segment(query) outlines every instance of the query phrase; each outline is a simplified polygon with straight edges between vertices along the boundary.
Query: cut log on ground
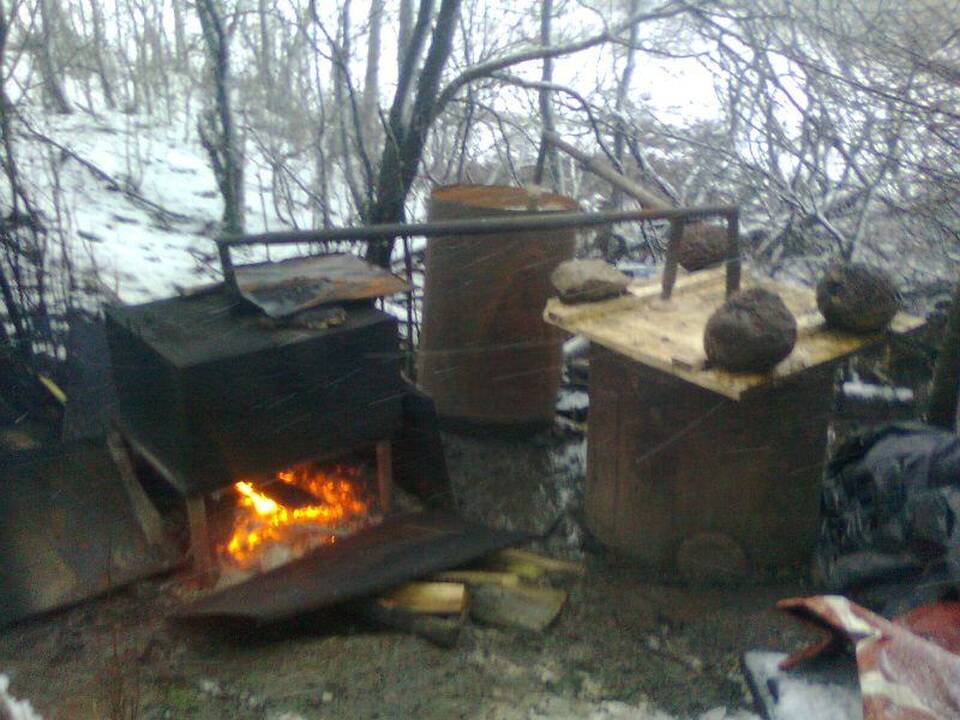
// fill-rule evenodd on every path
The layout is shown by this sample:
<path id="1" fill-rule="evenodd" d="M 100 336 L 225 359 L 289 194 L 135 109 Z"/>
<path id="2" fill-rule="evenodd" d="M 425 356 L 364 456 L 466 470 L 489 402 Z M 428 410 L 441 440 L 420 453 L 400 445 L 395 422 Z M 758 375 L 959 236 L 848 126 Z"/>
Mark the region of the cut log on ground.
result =
<path id="1" fill-rule="evenodd" d="M 502 572 L 511 573 L 525 579 L 537 579 L 545 575 L 570 575 L 581 576 L 586 574 L 586 567 L 581 563 L 556 559 L 525 550 L 509 548 L 491 555 L 484 564 L 489 569 Z"/>
<path id="2" fill-rule="evenodd" d="M 508 548 L 496 553 L 497 556 L 509 561 L 527 563 L 540 567 L 546 572 L 551 573 L 581 575 L 586 575 L 586 566 L 580 562 L 563 560 L 516 548 Z"/>
<path id="3" fill-rule="evenodd" d="M 558 616 L 566 601 L 567 593 L 558 589 L 521 586 L 513 588 L 494 585 L 480 585 L 470 589 L 470 614 L 473 619 L 482 623 L 503 627 L 524 629 L 536 632 L 540 632 L 547 628 Z"/>
<path id="4" fill-rule="evenodd" d="M 447 583 L 462 583 L 468 586 L 487 585 L 496 585 L 506 587 L 517 587 L 520 583 L 520 577 L 514 573 L 482 570 L 454 570 L 438 573 L 430 577 L 433 581 Z"/>
<path id="5" fill-rule="evenodd" d="M 360 604 L 360 613 L 369 621 L 387 628 L 416 635 L 442 648 L 454 648 L 458 643 L 462 625 L 459 619 L 441 618 L 415 613 L 399 607 L 389 607 L 376 600 L 372 600 Z"/>
<path id="6" fill-rule="evenodd" d="M 397 587 L 384 595 L 378 600 L 382 606 L 401 609 L 418 614 L 447 615 L 464 615 L 467 607 L 467 593 L 465 584 L 446 582 L 413 582 Z"/>

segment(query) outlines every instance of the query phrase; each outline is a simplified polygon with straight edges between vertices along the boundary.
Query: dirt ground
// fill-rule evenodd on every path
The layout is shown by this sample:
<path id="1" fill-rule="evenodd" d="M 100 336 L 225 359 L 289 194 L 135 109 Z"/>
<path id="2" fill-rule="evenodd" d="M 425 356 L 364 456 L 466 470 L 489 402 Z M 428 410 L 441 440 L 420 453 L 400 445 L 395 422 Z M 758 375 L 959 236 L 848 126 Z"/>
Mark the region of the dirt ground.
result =
<path id="1" fill-rule="evenodd" d="M 242 634 L 181 628 L 164 618 L 181 602 L 189 581 L 182 575 L 144 582 L 111 596 L 7 629 L 0 636 L 0 670 L 10 675 L 13 695 L 30 699 L 46 718 L 263 718 L 267 719 L 464 718 L 648 718 L 655 708 L 680 717 L 696 717 L 709 709 L 750 707 L 749 694 L 739 667 L 739 655 L 747 648 L 791 648 L 800 642 L 803 632 L 771 608 L 778 598 L 804 592 L 799 581 L 731 589 L 691 590 L 642 581 L 630 567 L 608 557 L 589 556 L 587 576 L 570 584 L 571 598 L 556 624 L 540 635 L 470 625 L 455 650 L 439 649 L 414 636 L 362 627 L 341 617 L 312 617 L 291 626 Z M 719 709 L 708 717 L 725 717 Z"/>
<path id="2" fill-rule="evenodd" d="M 751 698 L 739 665 L 741 653 L 751 648 L 790 649 L 802 642 L 804 631 L 772 608 L 777 599 L 809 592 L 796 570 L 772 583 L 731 588 L 694 589 L 652 581 L 633 566 L 591 544 L 580 522 L 584 457 L 582 437 L 553 433 L 531 441 L 443 439 L 455 495 L 463 515 L 494 526 L 522 529 L 541 539 L 534 547 L 552 554 L 583 559 L 586 575 L 565 581 L 570 596 L 558 620 L 541 634 L 467 624 L 456 649 L 440 649 L 415 636 L 364 626 L 354 619 L 330 613 L 301 618 L 293 624 L 259 630 L 184 627 L 168 619 L 180 605 L 197 597 L 196 585 L 186 572 L 138 583 L 104 598 L 0 630 L 0 672 L 10 676 L 12 695 L 28 699 L 48 719 L 162 720 L 232 718 L 265 720 L 466 719 L 501 720 L 653 720 L 750 717 Z"/>

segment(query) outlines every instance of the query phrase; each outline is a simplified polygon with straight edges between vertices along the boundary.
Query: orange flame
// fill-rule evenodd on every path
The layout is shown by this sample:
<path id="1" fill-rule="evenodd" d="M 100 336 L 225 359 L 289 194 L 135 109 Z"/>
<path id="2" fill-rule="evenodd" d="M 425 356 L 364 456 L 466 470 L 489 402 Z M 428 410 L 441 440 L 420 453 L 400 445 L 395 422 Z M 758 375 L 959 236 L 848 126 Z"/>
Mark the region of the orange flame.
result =
<path id="1" fill-rule="evenodd" d="M 359 482 L 360 469 L 337 467 L 333 471 L 324 473 L 311 464 L 305 464 L 277 473 L 276 478 L 315 497 L 318 502 L 300 507 L 287 507 L 246 481 L 236 482 L 234 488 L 240 497 L 231 537 L 220 549 L 231 564 L 244 569 L 258 567 L 262 570 L 267 555 L 273 551 L 282 555 L 285 561 L 294 559 L 315 546 L 334 543 L 339 532 L 358 527 L 368 515 L 368 504 L 360 497 Z"/>

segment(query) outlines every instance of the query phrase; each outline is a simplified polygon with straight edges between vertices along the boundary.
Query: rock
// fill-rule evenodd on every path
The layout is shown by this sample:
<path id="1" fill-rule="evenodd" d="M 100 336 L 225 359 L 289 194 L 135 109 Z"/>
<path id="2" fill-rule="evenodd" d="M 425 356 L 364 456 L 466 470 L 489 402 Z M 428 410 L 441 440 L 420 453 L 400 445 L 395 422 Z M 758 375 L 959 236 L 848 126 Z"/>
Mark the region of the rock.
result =
<path id="1" fill-rule="evenodd" d="M 726 259 L 727 251 L 727 233 L 725 228 L 715 225 L 699 222 L 685 226 L 678 248 L 678 264 L 689 272 L 695 272 L 721 263 Z"/>
<path id="2" fill-rule="evenodd" d="M 591 302 L 605 299 L 622 294 L 632 279 L 602 260 L 596 259 L 585 260 L 569 260 L 558 265 L 551 275 L 551 281 L 557 291 L 562 302 L 568 303 Z"/>
<path id="3" fill-rule="evenodd" d="M 530 437 L 507 437 L 490 434 L 441 432 L 443 447 L 457 509 L 464 518 L 498 529 L 523 531 L 535 536 L 560 537 L 565 515 L 572 509 L 577 488 L 582 486 L 585 475 L 585 440 L 546 431 Z"/>
<path id="4" fill-rule="evenodd" d="M 751 288 L 734 294 L 711 316 L 706 325 L 704 336 L 704 348 L 710 363 L 734 372 L 763 372 L 771 369 L 790 354 L 796 342 L 797 332 L 796 320 L 777 294 L 761 288 Z"/>
<path id="5" fill-rule="evenodd" d="M 884 270 L 859 263 L 837 262 L 831 264 L 817 286 L 816 294 L 818 307 L 830 327 L 857 333 L 876 332 L 886 327 L 900 309 L 900 296 L 894 282 Z"/>

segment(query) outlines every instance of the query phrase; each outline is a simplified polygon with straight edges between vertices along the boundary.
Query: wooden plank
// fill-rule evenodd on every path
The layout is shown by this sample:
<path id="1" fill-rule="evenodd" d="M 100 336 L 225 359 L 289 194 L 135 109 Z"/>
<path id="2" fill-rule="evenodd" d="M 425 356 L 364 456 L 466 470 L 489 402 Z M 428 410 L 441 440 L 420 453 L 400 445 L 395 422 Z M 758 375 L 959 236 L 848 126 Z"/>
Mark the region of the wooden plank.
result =
<path id="1" fill-rule="evenodd" d="M 812 289 L 762 279 L 744 267 L 742 287 L 762 286 L 779 294 L 798 320 L 798 341 L 791 355 L 769 373 L 732 373 L 707 367 L 702 338 L 707 319 L 725 300 L 726 270 L 720 267 L 678 278 L 671 300 L 660 299 L 661 282 L 659 278 L 634 283 L 628 289 L 628 294 L 611 300 L 578 305 L 567 305 L 554 298 L 549 301 L 544 312 L 545 321 L 573 333 L 580 333 L 592 341 L 642 363 L 732 399 L 740 399 L 746 392 L 782 381 L 812 368 L 844 357 L 883 340 L 885 334 L 855 335 L 827 329 L 817 308 Z M 907 332 L 923 325 L 921 319 L 900 312 L 891 325 L 892 332 Z"/>
<path id="2" fill-rule="evenodd" d="M 208 528 L 205 499 L 203 495 L 197 495 L 186 498 L 186 506 L 190 536 L 190 543 L 194 569 L 197 575 L 204 579 L 213 579 L 217 572 L 217 566 L 213 558 Z"/>
<path id="3" fill-rule="evenodd" d="M 560 613 L 568 597 L 565 591 L 548 588 L 524 586 L 511 588 L 494 585 L 483 585 L 470 589 L 470 616 L 479 622 L 504 627 L 514 627 L 539 632 L 549 626 Z"/>
<path id="4" fill-rule="evenodd" d="M 583 563 L 558 559 L 530 551 L 517 548 L 507 548 L 500 551 L 493 556 L 498 561 L 508 563 L 520 563 L 529 564 L 540 568 L 547 573 L 586 575 L 586 567 Z"/>
<path id="5" fill-rule="evenodd" d="M 520 583 L 520 577 L 514 573 L 499 571 L 477 570 L 452 570 L 433 574 L 430 579 L 438 582 L 455 583 L 462 583 L 469 586 L 489 584 L 499 585 L 507 587 L 517 587 Z"/>
<path id="6" fill-rule="evenodd" d="M 372 600 L 363 600 L 356 605 L 360 615 L 379 625 L 396 630 L 414 634 L 442 648 L 448 649 L 456 646 L 460 637 L 462 626 L 460 619 L 442 618 L 411 612 L 399 607 L 388 607 Z"/>
<path id="7" fill-rule="evenodd" d="M 390 440 L 383 440 L 376 443 L 377 482 L 381 514 L 386 515 L 391 511 L 392 503 L 393 474 L 392 465 L 392 444 Z"/>
<path id="8" fill-rule="evenodd" d="M 167 540 L 163 527 L 163 521 L 161 516 L 146 494 L 136 475 L 132 459 L 119 434 L 115 430 L 107 434 L 106 443 L 116 466 L 133 511 L 148 542 L 153 545 L 162 546 Z"/>

